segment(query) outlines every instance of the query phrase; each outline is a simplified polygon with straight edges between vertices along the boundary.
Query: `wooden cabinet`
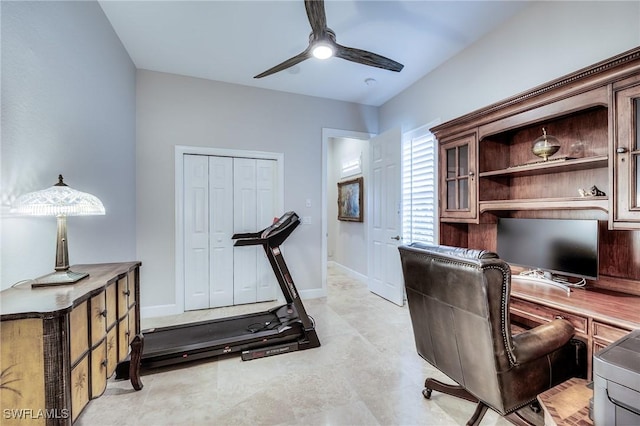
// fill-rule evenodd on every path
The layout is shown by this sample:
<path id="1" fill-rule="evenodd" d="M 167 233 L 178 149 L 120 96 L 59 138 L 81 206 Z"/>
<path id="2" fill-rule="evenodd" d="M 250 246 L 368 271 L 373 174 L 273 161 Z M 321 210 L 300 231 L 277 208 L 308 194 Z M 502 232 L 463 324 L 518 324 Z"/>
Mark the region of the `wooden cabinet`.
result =
<path id="1" fill-rule="evenodd" d="M 73 285 L 32 289 L 28 282 L 0 292 L 0 405 L 3 415 L 3 424 L 70 424 L 76 420 L 90 400 L 104 394 L 108 377 L 114 373 L 117 364 L 128 356 L 130 346 L 140 352 L 140 345 L 136 344 L 141 339 L 139 309 L 139 262 L 94 265 L 75 265 L 73 271 L 88 272 L 90 276 Z M 140 390 L 139 364 L 134 364 L 131 375 L 133 387 Z"/>
<path id="2" fill-rule="evenodd" d="M 640 48 L 636 48 L 525 92 L 431 128 L 439 141 L 440 225 L 440 244 L 497 251 L 497 222 L 502 218 L 585 219 L 599 221 L 599 278 L 588 283 L 588 287 L 595 286 L 640 295 L 640 232 L 640 89 Z M 532 147 L 543 130 L 559 139 L 560 150 L 545 161 L 533 154 Z M 469 163 L 459 160 L 468 153 Z"/>
<path id="3" fill-rule="evenodd" d="M 481 213 L 518 210 L 583 210 L 594 209 L 606 212 L 608 208 L 608 195 L 594 196 L 582 196 L 580 191 L 589 192 L 594 186 L 603 191 L 609 191 L 608 158 L 608 92 L 605 86 L 594 90 L 557 101 L 535 110 L 535 115 L 530 110 L 479 127 L 481 138 L 478 149 L 479 165 L 479 209 Z M 535 140 L 543 134 L 543 129 L 561 141 L 560 150 L 546 161 L 532 153 L 532 147 Z"/>
<path id="4" fill-rule="evenodd" d="M 440 152 L 441 183 L 440 188 L 440 217 L 442 221 L 474 221 L 477 217 L 477 209 L 476 152 L 477 142 L 475 133 L 470 133 L 457 137 L 453 137 L 442 141 Z"/>
<path id="5" fill-rule="evenodd" d="M 610 226 L 615 229 L 640 229 L 640 81 L 640 77 L 627 80 L 615 85 L 622 88 L 614 92 L 615 123 L 614 140 L 611 151 L 613 174 L 613 187 L 616 195 L 615 200 L 612 204 L 612 212 L 610 220 Z M 624 87 L 628 83 L 635 83 L 629 87 Z"/>
<path id="6" fill-rule="evenodd" d="M 501 216 L 517 211 L 590 211 L 598 219 L 607 220 L 609 229 L 640 230 L 640 114 L 640 47 L 510 98 L 432 128 L 440 144 L 440 218 L 442 222 L 478 224 L 495 222 L 493 215 Z M 542 135 L 544 129 L 560 141 L 560 150 L 545 161 L 533 154 L 532 149 L 535 140 Z M 464 241 L 463 237 L 453 235 L 452 240 Z"/>

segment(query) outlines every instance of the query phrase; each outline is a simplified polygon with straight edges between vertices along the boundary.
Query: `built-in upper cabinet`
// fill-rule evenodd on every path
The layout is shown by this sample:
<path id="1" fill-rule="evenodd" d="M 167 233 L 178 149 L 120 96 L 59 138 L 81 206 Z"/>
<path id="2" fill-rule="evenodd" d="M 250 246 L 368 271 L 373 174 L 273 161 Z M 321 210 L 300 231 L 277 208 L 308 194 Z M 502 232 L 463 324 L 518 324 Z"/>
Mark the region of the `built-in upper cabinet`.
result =
<path id="1" fill-rule="evenodd" d="M 614 141 L 612 149 L 613 186 L 616 192 L 615 201 L 612 205 L 612 211 L 610 217 L 610 226 L 614 229 L 640 229 L 640 83 L 614 92 L 615 112 L 615 124 Z"/>
<path id="2" fill-rule="evenodd" d="M 461 136 L 452 138 L 442 143 L 440 150 L 440 167 L 442 179 L 440 190 L 440 216 L 442 220 L 454 222 L 458 221 L 473 222 L 477 217 L 477 186 L 476 171 L 477 167 L 476 158 L 477 140 L 475 132 Z"/>
<path id="3" fill-rule="evenodd" d="M 502 216 L 525 210 L 534 211 L 590 211 L 589 217 L 609 219 L 609 229 L 640 229 L 640 47 L 503 101 L 442 124 L 431 129 L 440 142 L 440 222 L 477 223 L 495 223 L 494 215 Z M 559 150 L 546 159 L 536 157 L 532 148 L 537 138 L 543 136 L 543 132 L 558 139 Z"/>
<path id="4" fill-rule="evenodd" d="M 480 138 L 478 151 L 479 171 L 479 212 L 511 210 L 543 210 L 589 209 L 607 211 L 609 191 L 608 160 L 608 92 L 606 86 L 598 89 L 560 100 L 536 109 L 517 114 L 479 127 Z M 533 146 L 545 133 L 548 139 L 554 138 L 560 148 L 546 159 L 534 155 Z"/>

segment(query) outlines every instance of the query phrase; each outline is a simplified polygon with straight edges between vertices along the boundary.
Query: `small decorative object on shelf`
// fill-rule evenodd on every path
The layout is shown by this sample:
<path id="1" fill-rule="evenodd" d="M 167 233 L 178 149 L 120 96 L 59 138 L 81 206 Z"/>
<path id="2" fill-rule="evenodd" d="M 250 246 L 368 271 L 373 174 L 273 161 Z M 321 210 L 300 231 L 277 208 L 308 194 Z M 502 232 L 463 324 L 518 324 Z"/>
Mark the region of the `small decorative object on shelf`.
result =
<path id="1" fill-rule="evenodd" d="M 600 196 L 606 196 L 606 194 L 594 185 L 594 186 L 591 187 L 589 191 L 585 190 L 586 189 L 579 188 L 578 191 L 581 197 Z"/>
<path id="2" fill-rule="evenodd" d="M 547 161 L 549 157 L 556 153 L 560 148 L 560 144 L 557 138 L 546 133 L 546 129 L 542 128 L 543 135 L 536 139 L 532 148 L 532 152 L 536 155 L 540 157 L 545 161 Z"/>

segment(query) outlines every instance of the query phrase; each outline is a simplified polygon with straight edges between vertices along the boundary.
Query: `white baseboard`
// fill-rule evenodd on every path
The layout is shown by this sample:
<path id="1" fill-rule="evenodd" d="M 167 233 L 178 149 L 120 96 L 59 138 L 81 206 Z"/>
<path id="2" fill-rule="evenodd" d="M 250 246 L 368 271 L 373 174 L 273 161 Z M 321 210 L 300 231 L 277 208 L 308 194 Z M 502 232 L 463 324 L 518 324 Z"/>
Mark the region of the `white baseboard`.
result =
<path id="1" fill-rule="evenodd" d="M 351 269 L 337 262 L 333 261 L 329 261 L 328 264 L 333 267 L 340 270 L 344 274 L 365 284 L 367 284 L 368 278 L 367 276 Z"/>
<path id="2" fill-rule="evenodd" d="M 140 314 L 142 319 L 147 318 L 151 318 L 174 315 L 185 313 L 183 310 L 178 308 L 176 304 L 169 304 L 171 305 L 142 306 L 140 309 Z M 309 299 L 325 297 L 326 295 L 326 290 L 322 289 L 310 289 L 306 290 L 299 290 L 300 299 Z M 278 301 L 282 304 L 286 304 L 285 300 L 281 297 Z"/>
<path id="3" fill-rule="evenodd" d="M 325 297 L 327 296 L 327 293 L 325 289 L 308 289 L 306 290 L 299 290 L 299 294 L 301 299 L 306 300 L 304 299 L 309 299 Z"/>
<path id="4" fill-rule="evenodd" d="M 140 311 L 141 318 L 151 318 L 165 316 L 174 315 L 183 313 L 183 310 L 178 308 L 176 304 L 167 305 L 146 306 L 141 306 Z"/>

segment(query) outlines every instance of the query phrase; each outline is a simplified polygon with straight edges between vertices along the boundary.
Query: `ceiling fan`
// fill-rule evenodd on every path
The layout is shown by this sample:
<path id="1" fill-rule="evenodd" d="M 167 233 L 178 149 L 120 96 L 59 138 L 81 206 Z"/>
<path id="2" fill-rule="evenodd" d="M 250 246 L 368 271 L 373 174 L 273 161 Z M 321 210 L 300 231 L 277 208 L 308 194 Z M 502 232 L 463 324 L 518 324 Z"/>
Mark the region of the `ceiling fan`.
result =
<path id="1" fill-rule="evenodd" d="M 336 36 L 334 31 L 327 27 L 324 4 L 324 0 L 305 0 L 305 4 L 306 12 L 313 32 L 309 35 L 309 46 L 301 53 L 253 77 L 260 78 L 273 74 L 291 67 L 313 56 L 321 59 L 325 59 L 333 56 L 354 62 L 366 65 L 380 68 L 392 71 L 399 72 L 403 69 L 404 65 L 383 56 L 370 52 L 340 45 L 336 41 Z"/>

